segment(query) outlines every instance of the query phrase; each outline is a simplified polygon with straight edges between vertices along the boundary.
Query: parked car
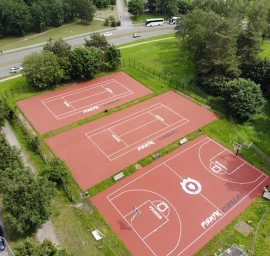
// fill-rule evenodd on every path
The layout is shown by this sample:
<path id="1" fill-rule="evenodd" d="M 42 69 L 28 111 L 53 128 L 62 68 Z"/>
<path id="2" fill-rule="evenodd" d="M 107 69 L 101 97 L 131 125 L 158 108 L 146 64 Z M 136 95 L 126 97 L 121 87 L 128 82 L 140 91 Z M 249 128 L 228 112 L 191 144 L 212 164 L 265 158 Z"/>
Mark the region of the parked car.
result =
<path id="1" fill-rule="evenodd" d="M 133 36 L 133 38 L 141 37 L 141 34 L 137 33 L 134 33 Z"/>
<path id="2" fill-rule="evenodd" d="M 5 242 L 3 238 L 1 237 L 3 237 L 3 233 L 1 225 L 0 226 L 0 252 L 2 252 L 5 248 Z"/>
<path id="3" fill-rule="evenodd" d="M 103 36 L 107 37 L 112 36 L 112 33 L 111 32 L 107 32 L 103 34 L 105 35 Z"/>
<path id="4" fill-rule="evenodd" d="M 10 69 L 10 73 L 16 73 L 21 71 L 24 69 L 21 67 L 14 67 Z"/>

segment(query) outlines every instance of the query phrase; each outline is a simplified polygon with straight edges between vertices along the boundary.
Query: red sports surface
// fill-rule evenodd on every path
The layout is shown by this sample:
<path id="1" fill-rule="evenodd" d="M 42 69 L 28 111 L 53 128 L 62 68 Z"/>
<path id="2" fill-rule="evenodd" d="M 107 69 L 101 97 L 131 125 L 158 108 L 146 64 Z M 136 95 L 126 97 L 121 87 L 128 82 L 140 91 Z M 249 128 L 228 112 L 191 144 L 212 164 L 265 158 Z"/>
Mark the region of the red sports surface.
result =
<path id="1" fill-rule="evenodd" d="M 270 180 L 268 176 L 248 163 L 243 159 L 208 137 L 203 135 L 149 165 L 92 198 L 92 201 L 125 244 L 134 256 L 169 255 L 174 256 L 178 255 L 185 256 L 193 255 L 226 226 L 260 195 L 262 195 L 263 188 Z"/>
<path id="2" fill-rule="evenodd" d="M 74 177 L 82 189 L 87 189 L 102 181 L 135 162 L 184 136 L 217 119 L 217 115 L 174 92 L 171 91 L 113 114 L 50 138 L 47 141 L 55 153 L 67 163 L 71 170 Z"/>
<path id="3" fill-rule="evenodd" d="M 110 109 L 151 93 L 153 92 L 123 72 L 119 72 L 114 74 L 113 74 L 82 83 L 60 89 L 17 102 L 18 105 L 28 119 L 41 135 L 48 132 L 72 123 L 90 116 L 98 114 L 106 109 Z"/>

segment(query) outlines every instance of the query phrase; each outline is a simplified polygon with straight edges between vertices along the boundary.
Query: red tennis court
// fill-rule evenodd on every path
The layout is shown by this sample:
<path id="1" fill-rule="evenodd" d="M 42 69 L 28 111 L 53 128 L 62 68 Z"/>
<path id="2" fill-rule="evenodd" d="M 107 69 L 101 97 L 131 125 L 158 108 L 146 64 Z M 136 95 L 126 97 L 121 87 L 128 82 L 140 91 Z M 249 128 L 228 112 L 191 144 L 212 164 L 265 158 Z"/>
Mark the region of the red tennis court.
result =
<path id="1" fill-rule="evenodd" d="M 58 135 L 47 140 L 48 143 L 56 154 L 66 162 L 72 171 L 74 177 L 82 189 L 87 189 L 102 181 L 135 162 L 199 128 L 217 119 L 217 115 L 174 92 L 171 91 L 131 107 L 107 116 Z"/>
<path id="2" fill-rule="evenodd" d="M 87 117 L 98 114 L 106 109 L 110 109 L 143 96 L 144 96 L 153 92 L 123 72 L 119 72 L 114 74 L 95 79 L 87 82 L 74 85 L 43 94 L 17 102 L 18 105 L 28 119 L 37 130 L 41 134 L 51 131 Z"/>
<path id="3" fill-rule="evenodd" d="M 262 193 L 263 188 L 270 180 L 268 176 L 248 163 L 243 159 L 208 137 L 204 135 L 172 152 L 132 175 L 120 181 L 116 184 L 92 198 L 93 202 L 134 256 L 169 255 L 174 256 L 178 255 L 185 256 L 193 255 L 224 228 Z"/>

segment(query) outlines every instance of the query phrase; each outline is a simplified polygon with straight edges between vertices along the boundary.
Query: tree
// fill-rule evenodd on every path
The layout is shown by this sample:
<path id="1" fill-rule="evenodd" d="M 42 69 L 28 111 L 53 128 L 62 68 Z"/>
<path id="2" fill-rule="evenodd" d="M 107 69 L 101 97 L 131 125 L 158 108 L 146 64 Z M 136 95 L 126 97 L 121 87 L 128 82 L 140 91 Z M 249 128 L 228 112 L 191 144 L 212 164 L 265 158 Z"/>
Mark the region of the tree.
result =
<path id="1" fill-rule="evenodd" d="M 4 135 L 0 133 L 0 175 L 2 178 L 3 171 L 4 173 L 6 169 L 11 169 L 11 170 L 19 168 L 20 169 L 22 169 L 24 167 L 24 163 L 21 157 L 21 152 L 18 148 L 14 147 L 11 147 L 9 143 L 7 141 Z"/>
<path id="2" fill-rule="evenodd" d="M 49 51 L 45 51 L 40 53 L 34 53 L 25 57 L 23 61 L 22 66 L 24 67 L 23 72 L 29 84 L 34 87 L 40 88 L 44 88 L 55 85 L 63 79 L 65 74 L 64 70 L 60 67 L 57 56 Z"/>
<path id="3" fill-rule="evenodd" d="M 246 78 L 249 77 L 248 73 L 256 66 L 259 60 L 259 54 L 261 51 L 261 41 L 259 37 L 258 38 L 258 34 L 251 29 L 246 29 L 241 32 L 237 40 L 237 57 L 240 63 L 240 67 L 242 74 L 242 76 Z"/>
<path id="4" fill-rule="evenodd" d="M 100 68 L 102 64 L 102 60 L 100 51 L 94 47 L 86 48 L 78 47 L 80 48 L 75 48 L 72 52 L 70 56 L 70 60 L 72 68 L 72 76 L 74 77 L 86 79 L 90 79 L 94 77 L 100 70 Z"/>
<path id="5" fill-rule="evenodd" d="M 257 1 L 249 1 L 246 15 L 248 19 L 248 26 L 251 30 L 255 31 L 260 35 L 262 35 L 266 30 L 267 32 L 269 27 L 268 20 L 268 13 L 270 5 L 269 1 L 267 0 L 261 0 Z"/>
<path id="6" fill-rule="evenodd" d="M 62 25 L 64 21 L 64 14 L 63 5 L 61 1 L 59 0 L 55 0 L 50 3 L 49 2 L 50 17 L 50 21 L 51 19 L 50 25 L 54 27 L 58 27 Z"/>
<path id="7" fill-rule="evenodd" d="M 88 23 L 92 21 L 94 17 L 95 11 L 95 7 L 92 2 L 91 0 L 76 0 L 76 10 L 81 20 L 81 22 Z"/>
<path id="8" fill-rule="evenodd" d="M 60 184 L 64 181 L 65 182 L 70 178 L 70 174 L 68 168 L 65 163 L 64 161 L 57 157 L 54 157 L 51 161 L 45 168 L 43 171 L 43 176 L 47 177 L 48 180 L 55 182 L 58 184 Z"/>
<path id="9" fill-rule="evenodd" d="M 11 229 L 22 234 L 30 231 L 34 231 L 42 224 L 49 219 L 51 212 L 51 200 L 54 195 L 54 188 L 51 182 L 49 182 L 45 177 L 35 177 L 28 168 L 21 169 L 7 170 L 2 174 L 1 181 L 1 188 L 5 191 L 3 195 L 4 215 Z"/>
<path id="10" fill-rule="evenodd" d="M 237 49 L 236 46 L 237 39 L 240 29 L 240 25 L 231 19 L 223 19 L 218 15 L 213 12 L 207 12 L 199 10 L 195 10 L 191 13 L 187 14 L 183 21 L 178 24 L 178 30 L 177 34 L 182 37 L 181 44 L 183 49 L 196 66 L 198 75 L 198 80 L 204 88 L 213 94 L 219 94 L 224 82 L 232 78 L 238 77 L 240 73 L 238 60 L 236 56 Z"/>
<path id="11" fill-rule="evenodd" d="M 185 15 L 193 10 L 193 6 L 190 4 L 192 3 L 190 3 L 185 0 L 179 0 L 178 3 L 178 12 L 183 15 Z"/>
<path id="12" fill-rule="evenodd" d="M 270 82 L 269 84 L 270 78 L 270 59 L 268 58 L 262 58 L 264 59 L 259 59 L 256 66 L 253 66 L 253 70 L 252 68 L 247 74 L 247 78 L 249 78 L 257 84 L 259 84 L 261 85 L 261 89 L 263 93 L 264 96 L 269 99 L 270 97 Z"/>
<path id="13" fill-rule="evenodd" d="M 231 81 L 227 83 L 223 89 L 223 94 L 226 104 L 227 108 L 230 113 L 241 121 L 245 121 L 251 119 L 255 114 L 260 113 L 265 103 L 265 99 L 263 98 L 261 90 L 259 85 L 255 84 L 253 81 L 240 78 Z"/>
<path id="14" fill-rule="evenodd" d="M 105 52 L 105 60 L 108 64 L 109 67 L 113 70 L 115 70 L 120 67 L 121 63 L 121 54 L 119 49 L 113 45 L 109 45 L 111 46 L 108 46 Z"/>
<path id="15" fill-rule="evenodd" d="M 11 111 L 9 106 L 7 102 L 5 101 L 7 100 L 1 99 L 0 102 L 0 132 L 5 123 L 5 118 L 6 120 L 9 116 Z"/>
<path id="16" fill-rule="evenodd" d="M 89 47 L 94 47 L 102 51 L 106 50 L 106 49 L 109 45 L 109 44 L 106 38 L 103 34 L 101 35 L 100 33 L 94 32 L 90 34 L 90 40 L 85 39 L 85 47 L 91 48 Z"/>
<path id="17" fill-rule="evenodd" d="M 15 1 L 17 0 L 11 0 L 7 1 L 0 1 L 0 9 L 1 15 L 0 24 L 0 30 L 2 35 L 10 35 L 23 36 L 26 32 L 30 30 L 32 25 L 31 22 L 31 15 L 28 6 L 21 0 Z"/>
<path id="18" fill-rule="evenodd" d="M 67 42 L 60 38 L 60 39 L 53 40 L 50 38 L 47 42 L 45 46 L 44 44 L 43 50 L 46 51 L 50 51 L 52 52 L 59 57 L 68 57 L 71 52 L 71 44 L 70 46 Z"/>
<path id="19" fill-rule="evenodd" d="M 17 256 L 71 256 L 71 254 L 66 251 L 61 249 L 57 249 L 50 240 L 46 239 L 40 244 L 40 243 L 28 237 L 24 242 L 20 242 L 16 248 L 15 247 L 15 252 Z"/>
<path id="20" fill-rule="evenodd" d="M 47 27 L 47 21 L 46 14 L 45 14 L 41 4 L 39 3 L 34 2 L 30 7 L 30 10 L 32 18 L 32 26 L 31 30 L 35 32 L 40 32 L 44 31 Z"/>
<path id="21" fill-rule="evenodd" d="M 67 0 L 63 1 L 63 6 L 64 18 L 64 22 L 68 22 L 73 21 L 75 14 L 75 5 L 73 0 Z"/>
<path id="22" fill-rule="evenodd" d="M 131 14 L 135 16 L 135 19 L 138 19 L 139 16 L 143 15 L 144 11 L 144 5 L 142 0 L 130 0 L 128 3 L 128 10 Z"/>

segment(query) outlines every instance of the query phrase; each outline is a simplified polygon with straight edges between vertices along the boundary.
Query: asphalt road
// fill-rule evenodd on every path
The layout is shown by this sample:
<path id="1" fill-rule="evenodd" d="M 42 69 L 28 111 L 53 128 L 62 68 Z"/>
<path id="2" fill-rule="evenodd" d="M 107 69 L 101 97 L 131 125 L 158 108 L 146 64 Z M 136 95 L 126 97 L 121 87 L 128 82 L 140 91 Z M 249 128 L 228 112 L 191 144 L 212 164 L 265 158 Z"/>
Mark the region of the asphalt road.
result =
<path id="1" fill-rule="evenodd" d="M 112 44 L 117 45 L 138 40 L 140 38 L 133 38 L 132 35 L 136 32 L 141 34 L 141 38 L 147 38 L 159 35 L 172 33 L 175 32 L 173 25 L 164 24 L 164 26 L 158 27 L 148 27 L 140 26 L 120 27 L 116 30 L 112 30 L 112 36 L 107 38 L 108 42 Z M 0 77 L 3 77 L 9 75 L 9 71 L 11 67 L 15 67 L 19 66 L 25 56 L 35 52 L 39 52 L 43 50 L 42 44 L 39 44 L 32 48 L 26 48 L 28 47 L 13 50 L 3 54 L 0 58 Z M 81 45 L 84 44 L 84 38 L 89 39 L 89 35 L 75 38 L 66 39 L 67 43 L 73 46 Z"/>

